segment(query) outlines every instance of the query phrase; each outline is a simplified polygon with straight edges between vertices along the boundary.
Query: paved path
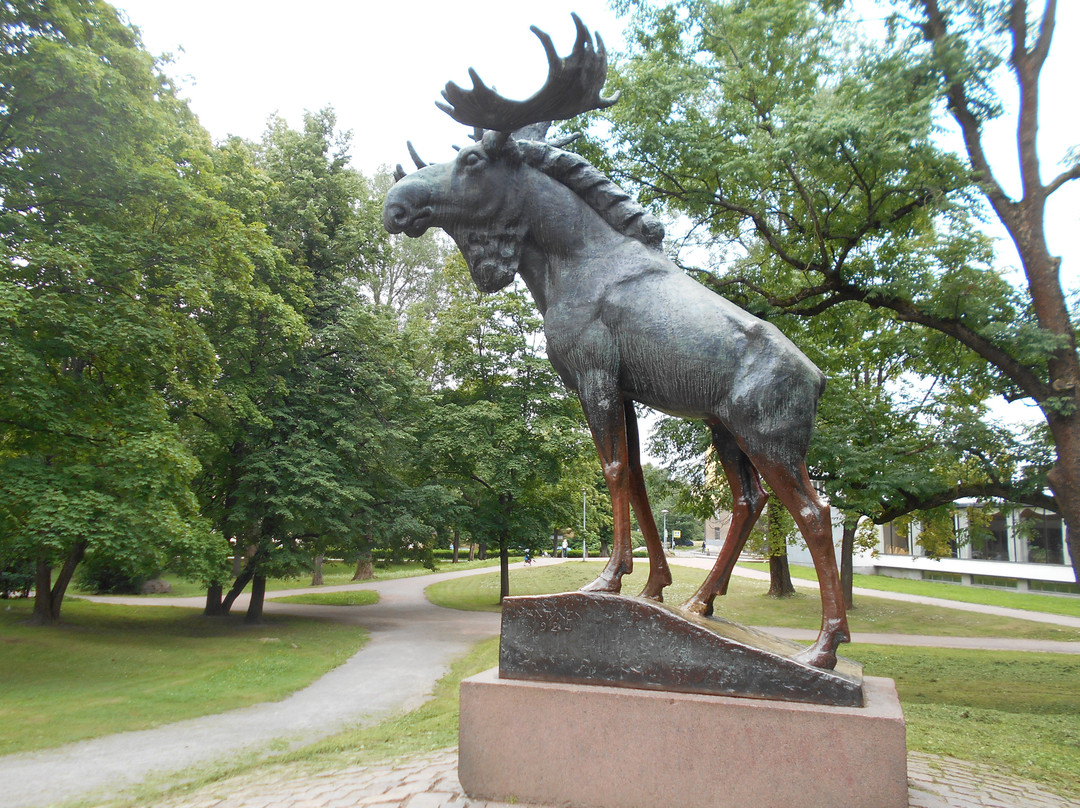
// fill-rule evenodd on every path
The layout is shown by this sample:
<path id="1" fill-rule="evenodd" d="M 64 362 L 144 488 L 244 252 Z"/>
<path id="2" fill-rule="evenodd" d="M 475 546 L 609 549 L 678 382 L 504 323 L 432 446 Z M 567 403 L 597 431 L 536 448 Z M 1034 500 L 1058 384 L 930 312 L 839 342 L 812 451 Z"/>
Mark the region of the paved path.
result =
<path id="1" fill-rule="evenodd" d="M 498 614 L 443 610 L 426 602 L 422 590 L 432 583 L 452 577 L 490 572 L 490 568 L 367 584 L 381 593 L 379 604 L 357 608 L 304 606 L 266 602 L 267 613 L 316 614 L 355 621 L 369 629 L 370 641 L 347 662 L 308 687 L 279 702 L 264 704 L 139 732 L 122 733 L 41 752 L 0 757 L 0 792 L 5 808 L 34 808 L 99 791 L 115 793 L 126 785 L 246 751 L 258 752 L 276 741 L 299 745 L 351 725 L 373 723 L 389 712 L 422 703 L 453 660 L 477 640 L 498 633 Z M 229 782 L 209 787 L 176 806 L 249 806 L 248 793 L 264 795 L 260 806 L 288 808 L 302 805 L 324 808 L 340 805 L 405 808 L 483 808 L 462 797 L 456 778 L 456 749 L 442 753 L 393 766 L 350 767 L 318 775 L 282 769 L 280 777 L 260 787 L 269 774 L 262 770 L 230 792 Z M 948 764 L 938 772 L 940 759 L 916 755 L 908 756 L 912 775 L 911 808 L 1058 808 L 1069 804 L 1026 784 L 996 783 L 970 774 L 971 764 Z M 948 644 L 952 647 L 1003 647 L 990 638 L 971 641 L 963 638 L 912 638 L 906 635 L 859 635 L 857 641 L 902 644 Z M 1073 650 L 1077 643 L 1040 643 L 1034 650 Z M 709 567 L 711 558 L 673 558 L 673 562 Z M 941 599 L 933 605 L 965 609 L 971 605 Z M 305 588 L 268 593 L 269 598 L 312 591 Z M 201 607 L 202 598 L 169 600 L 178 604 Z M 1002 610 L 1022 619 L 1036 619 L 1030 611 Z M 894 594 L 865 589 L 861 594 L 874 597 Z M 739 570 L 740 574 L 758 578 L 757 571 Z M 1072 619 L 1044 616 L 1049 623 Z M 355 589 L 357 584 L 319 590 Z M 146 598 L 127 601 L 147 605 Z"/>
<path id="2" fill-rule="evenodd" d="M 345 765 L 315 773 L 296 767 L 275 767 L 222 782 L 185 796 L 155 803 L 156 808 L 510 808 L 510 804 L 469 799 L 463 792 L 457 777 L 457 749 L 451 749 L 379 765 Z M 908 761 L 909 808 L 1075 808 L 1078 804 L 1046 791 L 1033 783 L 1005 778 L 984 765 L 909 752 Z M 518 808 L 530 808 L 522 803 L 513 803 Z"/>
<path id="3" fill-rule="evenodd" d="M 279 604 L 268 598 L 265 609 L 268 614 L 283 613 L 351 619 L 368 629 L 371 638 L 355 656 L 307 687 L 278 702 L 272 702 L 141 731 L 121 733 L 41 751 L 0 757 L 0 800 L 6 808 L 32 808 L 107 788 L 111 790 L 158 775 L 262 748 L 277 740 L 296 746 L 333 733 L 350 725 L 374 723 L 391 711 L 421 705 L 452 662 L 480 639 L 498 634 L 499 614 L 456 611 L 433 606 L 423 596 L 424 587 L 457 575 L 485 573 L 491 569 L 470 570 L 366 584 L 380 593 L 380 603 L 357 608 Z M 164 605 L 162 599 L 110 599 L 143 605 Z M 200 598 L 171 600 L 173 604 L 200 607 L 204 601 Z M 267 598 L 312 592 L 307 589 L 269 592 Z M 325 587 L 324 592 L 353 587 Z"/>

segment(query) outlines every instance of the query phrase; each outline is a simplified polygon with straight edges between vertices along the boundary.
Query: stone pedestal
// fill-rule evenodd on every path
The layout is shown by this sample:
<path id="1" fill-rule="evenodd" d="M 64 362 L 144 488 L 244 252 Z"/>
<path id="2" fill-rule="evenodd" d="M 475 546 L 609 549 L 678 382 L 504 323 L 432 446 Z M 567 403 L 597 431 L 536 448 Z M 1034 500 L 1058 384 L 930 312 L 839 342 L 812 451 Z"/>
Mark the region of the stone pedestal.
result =
<path id="1" fill-rule="evenodd" d="M 501 679 L 494 668 L 464 681 L 461 686 L 459 778 L 470 798 L 581 808 L 788 808 L 907 808 L 906 726 L 892 680 L 865 677 L 863 707 L 848 707 L 602 686 Z"/>

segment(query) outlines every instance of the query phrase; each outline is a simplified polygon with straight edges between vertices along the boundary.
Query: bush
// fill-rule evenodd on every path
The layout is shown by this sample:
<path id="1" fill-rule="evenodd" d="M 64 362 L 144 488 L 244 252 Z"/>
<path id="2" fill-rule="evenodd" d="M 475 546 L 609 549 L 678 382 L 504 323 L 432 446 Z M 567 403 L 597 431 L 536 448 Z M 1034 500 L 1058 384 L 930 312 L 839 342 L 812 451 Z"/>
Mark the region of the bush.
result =
<path id="1" fill-rule="evenodd" d="M 27 598 L 35 583 L 35 571 L 33 562 L 13 563 L 9 566 L 0 570 L 0 599 L 21 598 Z"/>
<path id="2" fill-rule="evenodd" d="M 118 567 L 106 560 L 100 560 L 90 555 L 79 567 L 78 573 L 79 587 L 97 594 L 139 594 L 142 584 L 154 576 L 150 575 L 133 573 Z"/>

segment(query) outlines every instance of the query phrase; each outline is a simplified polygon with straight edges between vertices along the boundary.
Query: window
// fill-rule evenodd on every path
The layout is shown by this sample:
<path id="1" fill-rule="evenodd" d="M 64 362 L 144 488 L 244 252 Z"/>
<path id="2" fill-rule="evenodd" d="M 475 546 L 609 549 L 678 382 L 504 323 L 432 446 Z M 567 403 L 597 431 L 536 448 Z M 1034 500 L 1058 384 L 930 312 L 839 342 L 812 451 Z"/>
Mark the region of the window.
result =
<path id="1" fill-rule="evenodd" d="M 923 571 L 923 579 L 929 581 L 942 582 L 960 584 L 963 580 L 961 574 L 947 573 L 943 572 Z"/>
<path id="2" fill-rule="evenodd" d="M 1018 589 L 1018 581 L 1015 579 L 1009 579 L 990 576 L 976 575 L 972 575 L 972 583 L 977 586 L 1012 589 Z"/>
<path id="3" fill-rule="evenodd" d="M 1028 561 L 1033 563 L 1064 564 L 1062 521 L 1059 516 L 1044 511 L 1040 513 L 1027 508 L 1021 514 L 1021 524 L 1022 534 L 1026 537 L 1028 545 Z"/>
<path id="4" fill-rule="evenodd" d="M 1080 595 L 1080 585 L 1073 583 L 1037 581 L 1033 580 L 1029 582 L 1029 589 L 1033 591 L 1052 593 L 1056 593 Z"/>
<path id="5" fill-rule="evenodd" d="M 972 536 L 972 558 L 987 560 L 1009 560 L 1008 547 L 1008 528 L 1004 513 L 996 513 L 986 531 L 979 536 Z"/>
<path id="6" fill-rule="evenodd" d="M 882 529 L 884 542 L 883 553 L 893 555 L 911 555 L 910 540 L 910 525 L 891 522 L 884 525 Z"/>

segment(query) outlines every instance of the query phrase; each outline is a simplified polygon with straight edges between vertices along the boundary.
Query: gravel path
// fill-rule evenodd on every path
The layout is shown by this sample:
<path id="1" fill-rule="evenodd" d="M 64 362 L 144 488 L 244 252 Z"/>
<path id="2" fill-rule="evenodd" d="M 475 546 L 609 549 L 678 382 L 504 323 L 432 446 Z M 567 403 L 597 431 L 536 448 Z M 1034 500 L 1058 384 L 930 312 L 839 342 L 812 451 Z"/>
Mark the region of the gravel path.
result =
<path id="1" fill-rule="evenodd" d="M 350 659 L 315 682 L 283 700 L 179 722 L 147 730 L 120 733 L 47 750 L 0 757 L 0 799 L 6 808 L 28 808 L 46 805 L 106 788 L 112 791 L 134 782 L 276 744 L 299 745 L 331 734 L 349 725 L 374 723 L 391 711 L 414 708 L 426 699 L 451 662 L 479 640 L 499 633 L 499 614 L 455 611 L 432 606 L 422 594 L 425 587 L 450 577 L 490 572 L 490 568 L 399 579 L 365 585 L 381 593 L 377 604 L 355 608 L 274 603 L 270 597 L 312 592 L 308 589 L 268 593 L 265 611 L 269 614 L 319 615 L 364 625 L 371 639 Z M 177 605 L 202 606 L 201 598 L 170 600 Z M 108 599 L 146 605 L 149 599 Z M 320 592 L 358 587 L 325 587 Z M 161 599 L 152 599 L 148 605 L 164 605 Z M 239 602 L 234 608 L 242 611 L 247 605 Z"/>

